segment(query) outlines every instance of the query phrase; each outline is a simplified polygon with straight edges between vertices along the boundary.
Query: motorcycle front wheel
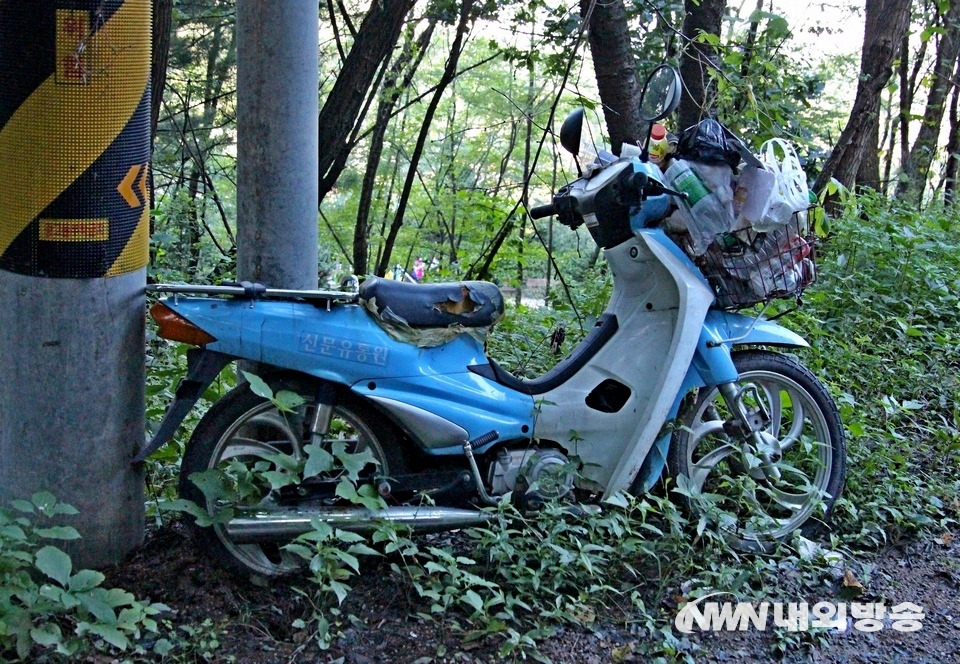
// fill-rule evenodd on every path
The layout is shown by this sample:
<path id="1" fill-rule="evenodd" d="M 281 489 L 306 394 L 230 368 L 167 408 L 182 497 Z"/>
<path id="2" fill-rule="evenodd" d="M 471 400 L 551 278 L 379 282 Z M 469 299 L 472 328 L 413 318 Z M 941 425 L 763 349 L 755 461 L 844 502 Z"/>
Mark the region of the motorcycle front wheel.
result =
<path id="1" fill-rule="evenodd" d="M 179 484 L 180 497 L 194 502 L 212 515 L 225 508 L 238 506 L 268 509 L 281 505 L 281 492 L 271 488 L 269 474 L 290 472 L 283 463 L 270 459 L 272 455 L 281 454 L 298 461 L 304 458 L 304 446 L 311 442 L 310 425 L 315 409 L 313 384 L 306 380 L 268 380 L 275 394 L 285 390 L 299 395 L 303 402 L 287 413 L 272 402 L 253 393 L 247 383 L 236 387 L 211 407 L 199 423 L 187 445 L 181 465 Z M 356 400 L 341 400 L 334 410 L 328 432 L 320 444 L 329 451 L 337 440 L 345 443 L 348 454 L 369 451 L 378 463 L 367 468 L 367 475 L 385 476 L 400 471 L 401 462 L 392 431 Z M 306 561 L 283 549 L 284 541 L 257 543 L 236 543 L 231 538 L 224 523 L 194 529 L 201 545 L 222 565 L 235 573 L 272 577 L 290 573 L 304 566 Z"/>
<path id="2" fill-rule="evenodd" d="M 774 352 L 752 350 L 734 353 L 733 359 L 739 375 L 736 385 L 737 399 L 750 424 L 744 427 L 736 410 L 727 403 L 717 388 L 703 388 L 681 415 L 681 428 L 675 432 L 667 462 L 678 494 L 695 515 L 706 519 L 733 548 L 744 551 L 770 551 L 796 531 L 807 538 L 816 534 L 824 524 L 844 485 L 846 457 L 844 434 L 836 404 L 816 377 L 795 360 Z M 745 433 L 751 426 L 756 434 Z"/>

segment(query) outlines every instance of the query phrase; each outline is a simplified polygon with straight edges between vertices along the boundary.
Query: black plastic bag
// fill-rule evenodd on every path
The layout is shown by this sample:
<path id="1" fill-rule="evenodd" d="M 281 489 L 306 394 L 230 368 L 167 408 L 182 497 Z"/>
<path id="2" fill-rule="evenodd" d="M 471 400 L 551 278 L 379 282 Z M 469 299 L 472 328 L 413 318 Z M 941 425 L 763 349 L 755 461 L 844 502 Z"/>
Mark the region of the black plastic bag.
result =
<path id="1" fill-rule="evenodd" d="M 682 159 L 710 164 L 726 164 L 736 170 L 742 158 L 748 165 L 763 167 L 758 159 L 753 155 L 740 138 L 716 120 L 708 118 L 688 128 L 681 133 L 676 153 Z"/>

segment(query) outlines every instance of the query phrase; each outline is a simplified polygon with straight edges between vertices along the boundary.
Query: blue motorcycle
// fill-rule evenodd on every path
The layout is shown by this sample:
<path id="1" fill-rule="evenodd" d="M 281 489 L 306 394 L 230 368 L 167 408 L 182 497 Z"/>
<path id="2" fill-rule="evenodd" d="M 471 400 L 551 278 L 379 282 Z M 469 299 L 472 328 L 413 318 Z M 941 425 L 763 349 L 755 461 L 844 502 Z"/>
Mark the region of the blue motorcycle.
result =
<path id="1" fill-rule="evenodd" d="M 532 218 L 556 215 L 569 227 L 585 224 L 601 248 L 614 282 L 609 305 L 580 344 L 551 371 L 535 379 L 517 378 L 485 353 L 484 337 L 504 315 L 504 300 L 497 286 L 486 282 L 419 284 L 367 277 L 356 292 L 274 289 L 251 283 L 221 286 L 156 285 L 149 290 L 166 295 L 151 309 L 161 337 L 191 345 L 188 371 L 157 433 L 136 460 L 140 461 L 168 441 L 200 396 L 228 363 L 239 360 L 257 363 L 259 375 L 273 392 L 300 395 L 288 408 L 255 393 L 248 383 L 240 384 L 212 406 L 191 435 L 181 466 L 180 494 L 214 513 L 219 505 L 190 479 L 195 473 L 236 464 L 263 469 L 279 453 L 303 460 L 312 445 L 354 453 L 372 459 L 358 474 L 388 505 L 373 512 L 336 495 L 337 477 L 320 475 L 277 490 L 265 489 L 227 521 L 199 531 L 212 552 L 233 568 L 266 576 L 288 573 L 300 564 L 282 546 L 320 520 L 339 528 L 363 531 L 382 519 L 433 532 L 486 523 L 484 508 L 507 496 L 527 508 L 547 500 L 646 492 L 668 472 L 683 501 L 702 514 L 737 548 L 767 550 L 797 532 L 811 536 L 824 522 L 845 481 L 845 441 L 836 405 L 817 377 L 791 357 L 770 349 L 807 347 L 803 338 L 772 321 L 735 312 L 746 304 L 799 294 L 810 274 L 751 292 L 756 282 L 742 277 L 743 260 L 732 269 L 728 247 L 712 248 L 723 260 L 710 265 L 707 254 L 691 257 L 665 222 L 676 202 L 684 203 L 684 192 L 664 186 L 661 171 L 639 155 L 583 157 L 584 113 L 575 111 L 562 125 L 560 143 L 579 158 L 580 177 L 556 193 L 550 204 L 530 210 Z M 652 123 L 670 114 L 679 102 L 679 77 L 674 69 L 662 65 L 646 80 L 641 114 Z M 808 256 L 791 243 L 779 260 L 794 268 Z"/>

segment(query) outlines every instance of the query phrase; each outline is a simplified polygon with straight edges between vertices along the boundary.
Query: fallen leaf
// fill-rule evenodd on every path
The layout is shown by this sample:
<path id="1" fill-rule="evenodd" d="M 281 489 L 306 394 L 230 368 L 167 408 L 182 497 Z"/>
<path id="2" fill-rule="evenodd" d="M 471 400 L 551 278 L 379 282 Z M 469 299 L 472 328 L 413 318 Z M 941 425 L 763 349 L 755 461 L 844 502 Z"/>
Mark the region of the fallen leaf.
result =
<path id="1" fill-rule="evenodd" d="M 635 644 L 630 643 L 614 648 L 611 653 L 611 657 L 614 662 L 622 662 L 629 658 L 633 653 L 635 649 Z"/>
<path id="2" fill-rule="evenodd" d="M 942 544 L 946 546 L 950 545 L 954 538 L 954 534 L 950 532 L 946 532 L 941 535 L 939 539 Z"/>
<path id="3" fill-rule="evenodd" d="M 863 585 L 855 578 L 851 571 L 847 570 L 844 575 L 843 580 L 843 586 L 848 589 L 850 589 L 849 592 L 855 596 L 859 596 L 865 589 Z"/>

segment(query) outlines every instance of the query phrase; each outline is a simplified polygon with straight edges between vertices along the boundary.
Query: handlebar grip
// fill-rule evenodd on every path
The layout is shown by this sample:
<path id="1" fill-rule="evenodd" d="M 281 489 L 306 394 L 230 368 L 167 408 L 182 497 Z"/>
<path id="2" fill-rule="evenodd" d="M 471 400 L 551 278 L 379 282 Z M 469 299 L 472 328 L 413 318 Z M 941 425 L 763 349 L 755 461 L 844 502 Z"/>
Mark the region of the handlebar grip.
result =
<path id="1" fill-rule="evenodd" d="M 535 220 L 558 214 L 558 211 L 555 205 L 551 203 L 546 205 L 536 206 L 529 210 L 530 217 Z"/>

